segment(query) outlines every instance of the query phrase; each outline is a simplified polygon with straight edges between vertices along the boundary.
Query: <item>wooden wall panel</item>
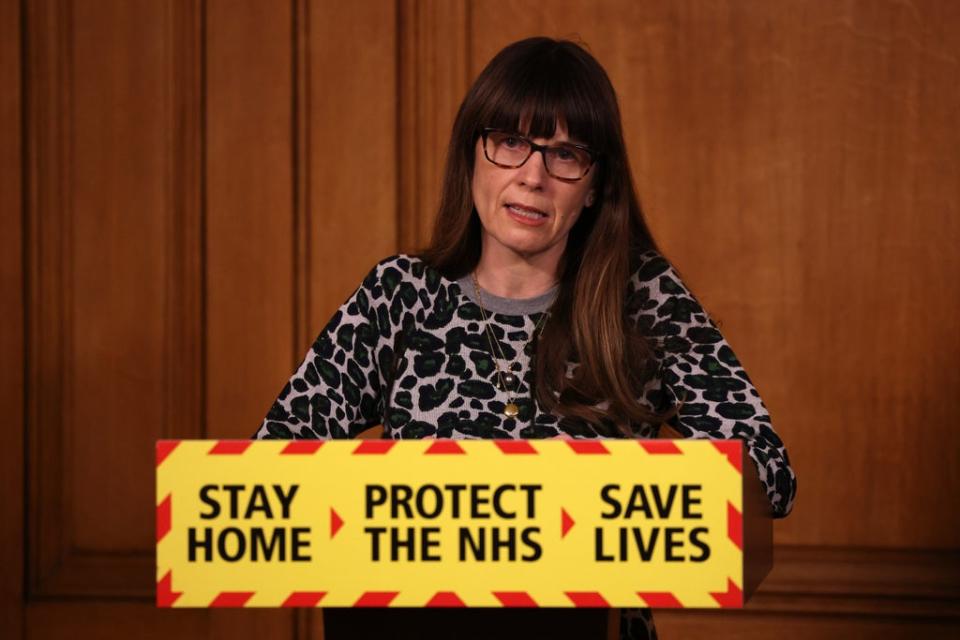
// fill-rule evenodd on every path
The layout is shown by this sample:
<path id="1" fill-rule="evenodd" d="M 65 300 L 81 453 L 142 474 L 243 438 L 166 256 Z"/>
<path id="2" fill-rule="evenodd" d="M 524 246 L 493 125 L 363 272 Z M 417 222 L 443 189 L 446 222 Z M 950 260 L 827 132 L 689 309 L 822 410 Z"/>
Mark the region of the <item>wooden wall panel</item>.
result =
<path id="1" fill-rule="evenodd" d="M 278 377 L 264 398 L 258 420 L 336 309 L 353 292 L 376 262 L 397 251 L 398 221 L 397 13 L 393 3 L 346 3 L 297 1 L 296 40 L 297 147 L 296 270 L 294 277 L 297 298 L 293 350 L 287 372 Z M 319 640 L 323 638 L 323 616 L 308 611 L 298 617 L 298 634 Z"/>
<path id="2" fill-rule="evenodd" d="M 67 351 L 64 363 L 65 490 L 73 507 L 67 527 L 74 530 L 73 545 L 82 550 L 128 551 L 147 548 L 154 532 L 151 521 L 129 516 L 150 503 L 152 471 L 148 464 L 119 469 L 108 461 L 136 460 L 149 463 L 149 442 L 164 431 L 164 393 L 167 325 L 165 287 L 170 266 L 167 261 L 168 234 L 170 141 L 168 30 L 168 14 L 147 3 L 114 2 L 97 5 L 73 4 L 69 28 L 72 86 L 69 111 L 63 114 L 72 122 L 68 212 L 73 215 L 63 223 L 65 255 L 62 310 Z M 106 492 L 115 508 L 105 514 L 101 505 Z M 135 423 L 136 436 L 128 432 Z"/>
<path id="3" fill-rule="evenodd" d="M 796 615 L 821 614 L 837 616 L 883 616 L 888 618 L 952 620 L 960 628 L 958 601 L 960 597 L 960 554 L 956 551 L 906 549 L 894 550 L 804 546 L 781 546 L 776 549 L 775 566 L 749 604 L 748 610 L 758 614 L 769 615 L 789 614 Z"/>
<path id="4" fill-rule="evenodd" d="M 248 437 L 319 329 L 377 259 L 428 241 L 451 123 L 468 85 L 493 54 L 507 43 L 534 33 L 581 39 L 605 66 L 618 90 L 636 181 L 656 236 L 728 335 L 759 386 L 790 451 L 801 482 L 796 513 L 777 525 L 778 565 L 746 613 L 659 613 L 661 636 L 947 637 L 958 629 L 960 518 L 947 499 L 959 489 L 957 411 L 960 296 L 960 127 L 960 5 L 944 0 L 651 1 L 407 0 L 376 2 L 179 0 L 171 2 L 0 2 L 0 254 L 3 307 L 24 309 L 25 325 L 11 314 L 0 332 L 0 360 L 24 365 L 2 369 L 0 399 L 14 429 L 0 455 L 0 480 L 19 497 L 0 505 L 0 623 L 17 638 L 22 619 L 28 637 L 322 637 L 321 616 L 280 612 L 159 612 L 152 606 L 152 444 L 157 437 Z M 24 583 L 30 606 L 19 606 Z"/>
<path id="5" fill-rule="evenodd" d="M 4 445 L 0 450 L 0 486 L 4 487 L 4 497 L 0 504 L 0 601 L 0 627 L 13 638 L 19 638 L 23 632 L 22 616 L 24 553 L 24 463 L 22 453 L 24 449 L 24 388 L 23 363 L 24 359 L 23 286 L 23 170 L 21 46 L 22 42 L 20 5 L 13 2 L 0 3 L 0 307 L 5 311 L 0 327 L 0 400 L 0 412 L 4 417 Z"/>
<path id="6" fill-rule="evenodd" d="M 167 219 L 171 202 L 171 125 L 169 33 L 170 17 L 163 6 L 122 2 L 77 5 L 48 2 L 28 5 L 30 87 L 28 257 L 30 266 L 27 314 L 30 340 L 27 364 L 32 497 L 30 586 L 33 594 L 92 593 L 151 584 L 152 441 L 164 434 L 171 337 L 166 294 L 171 270 L 167 257 L 171 241 Z"/>
<path id="7" fill-rule="evenodd" d="M 259 610 L 226 610 L 210 611 L 195 609 L 172 610 L 155 608 L 152 603 L 136 603 L 121 601 L 33 603 L 27 608 L 26 617 L 28 628 L 24 640 L 59 640 L 69 638 L 81 638 L 85 640 L 117 640 L 135 638 L 139 640 L 167 640 L 174 638 L 217 640 L 296 639 L 294 623 L 287 612 Z"/>
<path id="8" fill-rule="evenodd" d="M 26 377 L 24 430 L 33 461 L 40 459 L 36 435 L 38 424 L 57 435 L 62 433 L 62 354 L 60 318 L 62 281 L 60 236 L 63 219 L 66 161 L 62 148 L 70 141 L 61 127 L 65 124 L 60 107 L 61 92 L 65 90 L 60 73 L 64 63 L 63 23 L 48 4 L 33 6 L 24 16 L 31 29 L 25 53 L 27 67 L 31 72 L 25 98 L 29 110 L 26 146 L 26 205 L 24 248 L 28 286 L 25 291 L 25 329 L 29 338 L 24 364 Z M 68 514 L 63 513 L 61 494 L 63 488 L 61 438 L 47 439 L 45 475 L 34 474 L 28 480 L 26 500 L 37 506 L 29 513 L 27 559 L 28 592 L 38 590 L 41 578 L 56 569 L 64 549 L 56 533 Z M 35 401 L 41 390 L 45 402 Z M 35 240 L 43 232 L 44 241 Z"/>
<path id="9" fill-rule="evenodd" d="M 207 272 L 206 311 L 207 436 L 212 437 L 248 437 L 256 431 L 271 402 L 290 373 L 293 315 L 294 222 L 293 213 L 293 61 L 291 4 L 268 1 L 244 3 L 239 11 L 237 3 L 215 0 L 207 3 L 206 144 L 206 246 Z"/>
<path id="10" fill-rule="evenodd" d="M 399 240 L 402 251 L 411 252 L 424 248 L 429 241 L 440 200 L 443 173 L 448 145 L 455 116 L 473 77 L 470 71 L 471 40 L 473 36 L 469 17 L 470 3 L 465 0 L 401 0 L 400 5 L 399 42 L 399 110 L 397 122 L 400 150 L 397 160 L 400 177 L 399 206 Z"/>
<path id="11" fill-rule="evenodd" d="M 257 13 L 235 15 L 216 5 L 217 29 L 206 30 L 204 3 L 31 3 L 26 16 L 29 87 L 27 252 L 29 269 L 27 314 L 30 340 L 27 360 L 31 514 L 27 637 L 141 637 L 147 624 L 151 633 L 189 637 L 292 636 L 295 622 L 287 612 L 158 612 L 153 606 L 153 448 L 156 438 L 203 436 L 205 396 L 218 402 L 211 421 L 235 409 L 230 394 L 244 393 L 245 379 L 223 369 L 244 358 L 224 345 L 237 336 L 235 316 L 247 325 L 259 316 L 237 307 L 290 284 L 291 259 L 275 281 L 264 277 L 262 288 L 243 300 L 252 247 L 269 244 L 249 233 L 291 189 L 289 76 L 286 97 L 268 84 L 276 74 L 290 71 L 289 14 L 278 18 L 281 28 L 270 35 Z M 259 35 L 280 54 L 274 66 L 248 52 L 246 39 Z M 243 52 L 265 64 L 240 78 L 224 61 Z M 210 131 L 213 153 L 207 154 L 206 95 L 224 127 Z M 221 82 L 206 85 L 205 39 L 209 35 L 213 71 Z M 212 340 L 221 358 L 208 358 L 203 350 L 205 331 L 221 341 Z M 279 309 L 290 336 L 289 294 L 280 305 L 259 308 Z M 270 97 L 259 104 L 245 104 L 253 88 Z M 277 236 L 290 243 L 288 195 L 286 225 Z M 261 319 L 261 332 L 277 335 L 276 327 Z M 99 599 L 96 605 L 69 604 L 76 598 Z M 212 362 L 211 384 L 204 390 L 207 360 Z M 284 352 L 278 370 L 288 370 Z M 260 154 L 271 145 L 282 152 Z"/>
<path id="12" fill-rule="evenodd" d="M 836 545 L 957 547 L 960 514 L 944 508 L 939 496 L 960 489 L 960 474 L 950 460 L 960 446 L 951 418 L 960 407 L 954 394 L 929 394 L 931 387 L 958 388 L 960 373 L 948 364 L 960 350 L 960 340 L 951 329 L 960 313 L 958 207 L 960 129 L 948 123 L 960 106 L 956 67 L 960 14 L 955 3 L 703 2 L 682 3 L 580 2 L 493 2 L 477 0 L 471 11 L 474 73 L 506 42 L 533 34 L 578 35 L 607 68 L 619 94 L 640 194 L 657 236 L 732 341 L 768 402 L 777 428 L 789 446 L 801 482 L 797 515 L 778 525 L 779 542 Z"/>
<path id="13" fill-rule="evenodd" d="M 504 44 L 534 34 L 582 40 L 607 69 L 619 95 L 636 180 L 653 232 L 730 339 L 759 387 L 788 446 L 799 477 L 799 498 L 794 516 L 777 524 L 778 564 L 753 606 L 764 613 L 820 611 L 952 618 L 943 628 L 956 629 L 958 516 L 942 499 L 960 489 L 960 475 L 952 461 L 960 444 L 952 419 L 960 407 L 955 394 L 933 391 L 960 387 L 957 371 L 948 364 L 960 351 L 957 335 L 960 213 L 960 129 L 949 124 L 960 111 L 957 65 L 960 49 L 960 11 L 954 2 L 837 2 L 554 2 L 474 0 L 469 11 L 473 76 Z M 730 627 L 718 618 L 715 626 L 671 613 L 663 635 L 739 631 L 765 638 L 756 622 Z M 852 629 L 869 636 L 868 625 L 848 619 L 819 622 L 808 631 L 839 638 Z"/>
<path id="14" fill-rule="evenodd" d="M 356 3 L 314 2 L 309 7 L 308 68 L 304 90 L 309 97 L 308 132 L 305 137 L 309 156 L 303 172 L 307 184 L 309 260 L 307 272 L 309 298 L 306 341 L 297 346 L 297 363 L 334 311 L 353 292 L 376 262 L 397 251 L 397 40 L 397 18 L 394 3 Z"/>

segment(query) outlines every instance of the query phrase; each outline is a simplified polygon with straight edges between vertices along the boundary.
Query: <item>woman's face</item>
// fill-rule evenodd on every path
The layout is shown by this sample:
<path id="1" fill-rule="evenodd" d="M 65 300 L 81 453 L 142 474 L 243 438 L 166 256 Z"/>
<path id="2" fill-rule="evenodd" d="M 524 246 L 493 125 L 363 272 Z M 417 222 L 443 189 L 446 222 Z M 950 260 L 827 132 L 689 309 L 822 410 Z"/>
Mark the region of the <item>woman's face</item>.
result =
<path id="1" fill-rule="evenodd" d="M 520 255 L 529 260 L 542 256 L 560 257 L 566 245 L 568 234 L 584 207 L 592 205 L 594 200 L 593 178 L 597 167 L 592 167 L 589 173 L 579 181 L 566 181 L 554 178 L 546 172 L 543 155 L 535 151 L 520 168 L 505 169 L 491 163 L 485 158 L 482 136 L 476 142 L 472 188 L 473 200 L 483 227 L 483 249 L 485 254 L 502 254 L 504 250 Z M 558 123 L 552 139 L 534 138 L 535 143 L 546 145 L 578 141 L 570 140 L 562 123 Z"/>

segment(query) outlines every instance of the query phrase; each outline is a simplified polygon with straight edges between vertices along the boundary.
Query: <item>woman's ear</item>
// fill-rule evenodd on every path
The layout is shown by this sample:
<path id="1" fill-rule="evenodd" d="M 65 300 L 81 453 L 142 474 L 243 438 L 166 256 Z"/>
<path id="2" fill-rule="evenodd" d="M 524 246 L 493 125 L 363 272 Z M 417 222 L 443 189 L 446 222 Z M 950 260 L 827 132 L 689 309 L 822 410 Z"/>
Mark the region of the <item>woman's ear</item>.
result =
<path id="1" fill-rule="evenodd" d="M 595 198 L 595 190 L 591 189 L 587 194 L 585 201 L 585 207 L 590 207 L 593 205 Z"/>

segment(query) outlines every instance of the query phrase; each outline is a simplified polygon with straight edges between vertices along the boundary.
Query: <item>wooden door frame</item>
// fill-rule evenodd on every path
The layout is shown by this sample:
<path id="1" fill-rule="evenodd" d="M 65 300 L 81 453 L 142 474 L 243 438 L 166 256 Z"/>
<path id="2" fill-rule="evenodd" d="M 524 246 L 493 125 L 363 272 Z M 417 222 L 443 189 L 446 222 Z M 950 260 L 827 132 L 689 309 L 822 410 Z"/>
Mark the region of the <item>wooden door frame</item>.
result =
<path id="1" fill-rule="evenodd" d="M 4 495 L 0 503 L 0 591 L 0 626 L 6 638 L 24 638 L 24 518 L 25 508 L 24 485 L 24 334 L 23 206 L 23 96 L 21 9 L 19 1 L 0 2 L 0 118 L 0 307 L 4 312 L 0 328 L 0 415 L 4 416 L 3 444 L 0 448 L 0 482 Z"/>

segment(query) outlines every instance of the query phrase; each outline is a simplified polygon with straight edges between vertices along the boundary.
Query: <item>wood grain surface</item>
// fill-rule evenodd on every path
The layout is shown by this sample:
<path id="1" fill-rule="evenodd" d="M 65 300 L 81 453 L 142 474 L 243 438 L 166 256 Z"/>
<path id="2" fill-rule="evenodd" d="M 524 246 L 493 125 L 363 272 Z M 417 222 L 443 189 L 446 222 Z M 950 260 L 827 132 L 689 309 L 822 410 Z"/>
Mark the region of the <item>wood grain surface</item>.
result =
<path id="1" fill-rule="evenodd" d="M 14 637 L 323 638 L 321 616 L 273 611 L 161 612 L 153 608 L 153 442 L 160 437 L 249 437 L 319 330 L 379 258 L 424 245 L 432 227 L 450 127 L 468 85 L 501 46 L 538 34 L 579 40 L 604 64 L 618 93 L 634 177 L 654 235 L 731 342 L 763 396 L 799 477 L 796 511 L 775 527 L 776 567 L 745 612 L 656 612 L 661 637 L 953 637 L 960 628 L 960 515 L 953 505 L 960 488 L 960 393 L 960 78 L 960 3 L 949 0 L 647 0 L 452 0 L 233 2 L 226 0 L 131 0 L 0 2 L 0 305 L 7 311 L 0 335 L 0 399 L 9 424 L 0 453 L 0 480 L 12 498 L 0 502 L 0 625 Z"/>
<path id="2" fill-rule="evenodd" d="M 507 42 L 538 32 L 581 39 L 608 70 L 619 97 L 638 188 L 654 233 L 734 347 L 765 399 L 778 432 L 785 440 L 799 479 L 797 513 L 779 526 L 778 541 L 791 544 L 885 547 L 912 546 L 956 549 L 960 540 L 960 512 L 944 508 L 943 496 L 960 488 L 960 468 L 954 463 L 960 444 L 954 417 L 960 407 L 957 394 L 933 391 L 960 388 L 960 369 L 951 365 L 960 348 L 960 259 L 960 128 L 954 124 L 960 111 L 960 4 L 945 2 L 567 2 L 551 3 L 478 0 L 472 9 L 474 73 Z"/>
<path id="3" fill-rule="evenodd" d="M 16 2 L 0 3 L 0 308 L 4 309 L 4 318 L 0 325 L 0 401 L 0 410 L 7 420 L 3 447 L 11 452 L 0 456 L 0 486 L 4 486 L 5 496 L 0 502 L 0 566 L 5 567 L 0 573 L 0 627 L 16 639 L 23 636 L 22 604 L 24 596 L 24 513 L 25 499 L 24 466 L 24 343 L 23 201 L 24 142 L 23 135 L 23 100 L 21 8 Z"/>

